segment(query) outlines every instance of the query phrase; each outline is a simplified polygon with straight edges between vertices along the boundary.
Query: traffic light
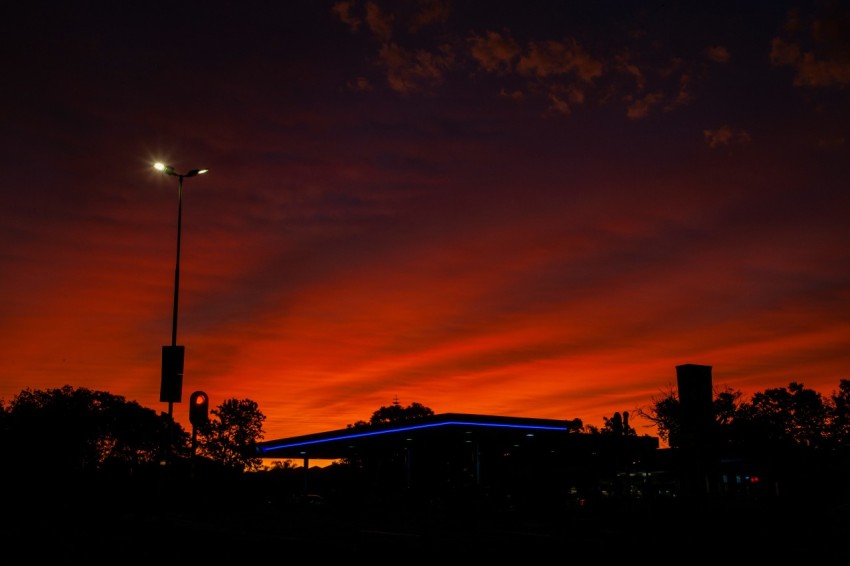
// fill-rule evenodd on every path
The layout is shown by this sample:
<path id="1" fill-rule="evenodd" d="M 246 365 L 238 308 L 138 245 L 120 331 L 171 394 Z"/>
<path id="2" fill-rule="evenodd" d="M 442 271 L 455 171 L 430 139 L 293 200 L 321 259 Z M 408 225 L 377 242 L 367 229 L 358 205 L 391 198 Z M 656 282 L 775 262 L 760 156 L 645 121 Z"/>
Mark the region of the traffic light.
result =
<path id="1" fill-rule="evenodd" d="M 208 420 L 209 402 L 209 396 L 203 391 L 195 391 L 190 395 L 189 412 L 189 417 L 190 423 L 194 426 L 199 426 L 206 423 Z"/>

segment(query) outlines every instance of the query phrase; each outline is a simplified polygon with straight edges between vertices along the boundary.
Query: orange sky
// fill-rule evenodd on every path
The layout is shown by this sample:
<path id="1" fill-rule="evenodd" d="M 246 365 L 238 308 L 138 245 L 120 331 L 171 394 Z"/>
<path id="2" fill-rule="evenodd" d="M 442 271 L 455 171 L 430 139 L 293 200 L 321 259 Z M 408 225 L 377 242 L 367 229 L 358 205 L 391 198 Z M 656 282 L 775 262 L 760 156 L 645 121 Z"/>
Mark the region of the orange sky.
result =
<path id="1" fill-rule="evenodd" d="M 581 420 L 598 426 L 616 411 L 636 411 L 675 386 L 675 365 L 694 363 L 713 366 L 714 385 L 751 393 L 797 381 L 828 396 L 850 372 L 850 157 L 846 137 L 850 120 L 850 11 L 838 4 L 776 2 L 769 8 L 726 2 L 687 7 L 625 2 L 500 3 L 497 10 L 466 2 L 352 2 L 168 5 L 165 20 L 155 7 L 16 6 L 3 8 L 5 21 L 17 23 L 2 39 L 6 74 L 0 184 L 0 398 L 8 402 L 22 390 L 72 386 L 103 390 L 165 412 L 159 399 L 161 346 L 170 344 L 176 243 L 177 181 L 151 169 L 157 159 L 182 172 L 206 166 L 211 173 L 184 182 L 178 342 L 187 348 L 183 398 L 174 415 L 188 431 L 188 394 L 204 389 L 215 406 L 227 398 L 253 399 L 266 416 L 266 440 L 345 427 L 393 401 L 422 403 L 435 411 Z M 637 419 L 638 432 L 656 434 Z"/>

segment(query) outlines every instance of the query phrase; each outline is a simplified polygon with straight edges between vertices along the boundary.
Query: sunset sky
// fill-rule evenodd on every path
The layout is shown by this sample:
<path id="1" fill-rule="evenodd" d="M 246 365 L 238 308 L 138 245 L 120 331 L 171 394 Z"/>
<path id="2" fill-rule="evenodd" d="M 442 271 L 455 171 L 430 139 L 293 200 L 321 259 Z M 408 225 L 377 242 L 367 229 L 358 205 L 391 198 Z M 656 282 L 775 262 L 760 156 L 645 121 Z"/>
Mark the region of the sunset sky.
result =
<path id="1" fill-rule="evenodd" d="M 796 381 L 829 396 L 850 373 L 850 12 L 847 2 L 375 1 L 64 3 L 35 1 L 0 7 L 3 68 L 0 209 L 0 398 L 8 402 L 22 390 L 75 386 L 110 392 L 159 411 L 161 348 L 171 342 L 179 182 L 151 168 L 159 160 L 181 172 L 209 167 L 209 174 L 184 180 L 177 343 L 187 348 L 182 403 L 174 405 L 175 418 L 188 430 L 188 395 L 206 390 L 214 407 L 229 398 L 254 399 L 265 416 L 266 440 L 345 427 L 394 402 L 424 404 L 436 412 L 572 419 L 599 426 L 616 411 L 636 411 L 675 387 L 677 364 L 710 364 L 715 386 L 750 394 Z M 645 420 L 632 421 L 640 434 L 657 434 Z"/>

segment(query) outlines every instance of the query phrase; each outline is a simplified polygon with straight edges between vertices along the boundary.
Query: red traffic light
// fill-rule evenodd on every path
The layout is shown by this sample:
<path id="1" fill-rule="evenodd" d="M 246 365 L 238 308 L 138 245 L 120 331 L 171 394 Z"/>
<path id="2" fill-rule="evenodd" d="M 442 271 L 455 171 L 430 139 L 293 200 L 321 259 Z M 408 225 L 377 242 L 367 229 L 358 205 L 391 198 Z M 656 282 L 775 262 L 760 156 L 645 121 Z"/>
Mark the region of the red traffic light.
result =
<path id="1" fill-rule="evenodd" d="M 208 421 L 209 401 L 208 395 L 202 391 L 195 391 L 190 395 L 189 410 L 189 420 L 192 425 L 197 426 L 204 424 Z"/>

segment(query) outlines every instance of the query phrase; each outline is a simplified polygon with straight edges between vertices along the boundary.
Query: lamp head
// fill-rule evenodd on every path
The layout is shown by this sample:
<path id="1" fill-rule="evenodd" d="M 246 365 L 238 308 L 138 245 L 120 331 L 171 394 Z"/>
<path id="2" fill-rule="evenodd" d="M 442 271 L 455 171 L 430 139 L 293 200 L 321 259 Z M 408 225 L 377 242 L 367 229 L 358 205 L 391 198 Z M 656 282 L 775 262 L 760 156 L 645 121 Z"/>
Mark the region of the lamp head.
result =
<path id="1" fill-rule="evenodd" d="M 160 162 L 154 163 L 154 168 L 168 175 L 174 176 L 178 176 L 173 167 L 164 164 Z"/>

